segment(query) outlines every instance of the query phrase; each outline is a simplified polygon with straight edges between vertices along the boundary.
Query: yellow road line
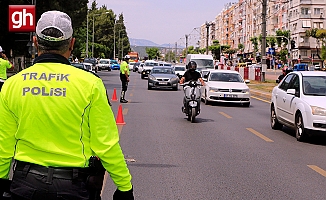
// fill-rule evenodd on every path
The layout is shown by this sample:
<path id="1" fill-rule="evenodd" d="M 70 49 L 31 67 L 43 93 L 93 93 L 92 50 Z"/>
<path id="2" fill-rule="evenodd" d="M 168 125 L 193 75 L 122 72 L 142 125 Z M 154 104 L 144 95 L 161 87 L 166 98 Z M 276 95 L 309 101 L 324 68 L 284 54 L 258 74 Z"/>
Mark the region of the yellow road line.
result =
<path id="1" fill-rule="evenodd" d="M 265 102 L 270 104 L 271 102 L 257 97 L 253 96 L 250 97 L 264 102 Z"/>
<path id="2" fill-rule="evenodd" d="M 128 108 L 124 108 L 123 111 L 123 115 L 127 115 L 128 111 Z"/>
<path id="3" fill-rule="evenodd" d="M 326 177 L 326 171 L 322 169 L 315 165 L 307 165 L 307 166 L 321 175 L 325 177 Z"/>
<path id="4" fill-rule="evenodd" d="M 119 136 L 121 134 L 123 127 L 123 125 L 117 125 Z"/>
<path id="5" fill-rule="evenodd" d="M 251 128 L 246 128 L 247 130 L 259 137 L 267 142 L 275 142 L 257 131 Z"/>
<path id="6" fill-rule="evenodd" d="M 223 112 L 219 112 L 219 113 L 227 118 L 230 118 L 228 119 L 232 118 L 232 117 Z"/>

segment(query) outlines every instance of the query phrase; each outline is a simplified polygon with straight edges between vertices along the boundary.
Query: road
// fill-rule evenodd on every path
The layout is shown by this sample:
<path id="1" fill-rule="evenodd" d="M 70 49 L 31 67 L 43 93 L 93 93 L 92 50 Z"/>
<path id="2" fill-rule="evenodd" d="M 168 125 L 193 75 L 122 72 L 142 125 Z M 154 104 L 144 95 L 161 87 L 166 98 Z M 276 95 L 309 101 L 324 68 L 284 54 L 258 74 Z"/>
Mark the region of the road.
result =
<path id="1" fill-rule="evenodd" d="M 163 90 L 147 90 L 147 80 L 141 80 L 139 73 L 131 72 L 131 80 L 126 97 L 130 102 L 122 105 L 126 125 L 120 126 L 120 142 L 133 178 L 135 200 L 196 200 L 203 199 L 207 200 L 268 199 L 297 199 L 326 199 L 325 187 L 326 183 L 326 171 L 325 137 L 316 137 L 305 143 L 297 142 L 293 131 L 285 128 L 281 131 L 271 130 L 269 122 L 269 103 L 253 99 L 249 108 L 225 104 L 202 105 L 202 109 L 196 123 L 190 123 L 181 111 L 181 107 L 183 95 L 181 88 L 177 91 Z M 98 73 L 103 80 L 111 97 L 115 87 L 119 98 L 120 83 L 117 71 L 105 72 Z M 115 187 L 110 178 L 106 177 L 102 198 L 106 200 L 112 198 Z M 116 115 L 120 102 L 112 102 L 112 109 Z"/>

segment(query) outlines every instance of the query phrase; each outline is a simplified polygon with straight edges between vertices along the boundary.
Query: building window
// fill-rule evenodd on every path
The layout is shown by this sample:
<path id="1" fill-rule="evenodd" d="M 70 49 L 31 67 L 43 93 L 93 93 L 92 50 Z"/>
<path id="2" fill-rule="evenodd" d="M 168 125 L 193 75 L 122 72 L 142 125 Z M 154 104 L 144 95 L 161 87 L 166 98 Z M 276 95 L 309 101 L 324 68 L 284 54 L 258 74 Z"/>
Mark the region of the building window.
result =
<path id="1" fill-rule="evenodd" d="M 313 27 L 319 29 L 323 29 L 324 25 L 323 27 L 323 22 L 314 22 L 313 25 Z"/>
<path id="2" fill-rule="evenodd" d="M 307 50 L 301 50 L 301 55 L 303 56 L 307 56 Z"/>
<path id="3" fill-rule="evenodd" d="M 321 15 L 319 14 L 323 13 L 323 9 L 321 8 L 314 8 L 314 15 Z"/>
<path id="4" fill-rule="evenodd" d="M 303 20 L 302 23 L 302 27 L 305 28 L 311 28 L 311 21 L 309 20 Z"/>
<path id="5" fill-rule="evenodd" d="M 309 13 L 308 14 L 309 9 L 307 8 L 301 8 L 301 14 L 304 15 L 308 15 Z"/>

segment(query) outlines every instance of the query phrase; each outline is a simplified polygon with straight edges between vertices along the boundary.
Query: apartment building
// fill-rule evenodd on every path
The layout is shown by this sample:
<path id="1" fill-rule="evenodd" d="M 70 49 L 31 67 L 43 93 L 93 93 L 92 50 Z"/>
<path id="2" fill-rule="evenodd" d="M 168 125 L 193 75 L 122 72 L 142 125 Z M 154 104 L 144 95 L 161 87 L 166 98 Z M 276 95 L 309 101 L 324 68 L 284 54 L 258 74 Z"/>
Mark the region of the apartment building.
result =
<path id="1" fill-rule="evenodd" d="M 306 36 L 306 31 L 315 28 L 322 29 L 320 28 L 325 28 L 326 24 L 325 18 L 326 4 L 326 0 L 290 0 L 289 3 L 289 20 L 291 35 L 291 39 L 295 41 L 296 45 L 296 49 L 292 50 L 292 59 L 297 62 L 303 62 L 308 63 L 312 61 L 318 63 L 321 61 L 317 56 L 312 56 L 319 54 L 321 47 L 321 43 L 316 41 L 316 39 Z"/>
<path id="2" fill-rule="evenodd" d="M 316 56 L 320 53 L 321 43 L 316 41 L 316 39 L 306 36 L 306 30 L 309 30 L 313 28 L 326 28 L 326 0 L 274 0 L 272 1 L 268 1 L 266 23 L 267 36 L 275 35 L 277 30 L 290 30 L 291 34 L 290 39 L 295 41 L 296 45 L 295 49 L 291 50 L 291 58 L 294 63 L 299 62 L 311 63 L 312 61 L 317 63 L 322 61 Z M 215 35 L 209 37 L 221 41 L 219 42 L 223 45 L 229 44 L 232 48 L 238 48 L 239 43 L 244 45 L 244 52 L 238 52 L 251 55 L 254 51 L 253 45 L 249 38 L 261 36 L 262 30 L 262 2 L 259 0 L 240 0 L 236 3 L 228 3 L 225 7 L 215 18 L 215 31 L 210 31 L 210 34 Z M 201 37 L 200 45 L 202 48 L 204 40 Z M 209 40 L 209 45 L 211 45 L 213 40 Z M 206 37 L 206 35 L 202 34 L 200 35 Z M 202 31 L 207 29 L 201 28 Z"/>

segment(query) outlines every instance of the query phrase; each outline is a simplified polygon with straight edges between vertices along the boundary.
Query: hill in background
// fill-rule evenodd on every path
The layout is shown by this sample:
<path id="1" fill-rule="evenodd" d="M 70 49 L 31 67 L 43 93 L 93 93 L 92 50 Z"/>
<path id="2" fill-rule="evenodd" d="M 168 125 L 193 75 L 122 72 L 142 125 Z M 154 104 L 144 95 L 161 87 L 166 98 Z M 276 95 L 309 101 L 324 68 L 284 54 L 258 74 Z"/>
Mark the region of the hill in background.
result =
<path id="1" fill-rule="evenodd" d="M 175 44 L 162 44 L 160 45 L 151 41 L 143 39 L 138 39 L 130 38 L 129 40 L 132 51 L 134 51 L 138 52 L 140 57 L 142 58 L 146 56 L 148 56 L 146 52 L 146 48 L 149 47 L 147 48 L 155 47 L 159 48 L 161 52 L 169 51 L 169 49 L 173 49 L 175 48 Z M 178 49 L 183 48 L 181 49 L 185 48 L 182 46 L 178 46 Z"/>

